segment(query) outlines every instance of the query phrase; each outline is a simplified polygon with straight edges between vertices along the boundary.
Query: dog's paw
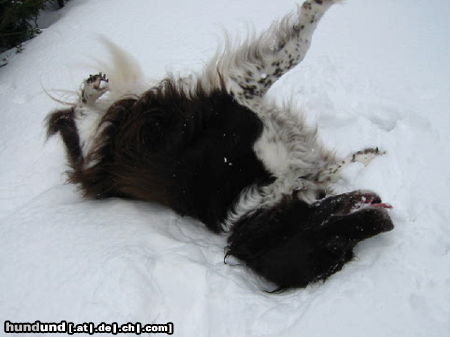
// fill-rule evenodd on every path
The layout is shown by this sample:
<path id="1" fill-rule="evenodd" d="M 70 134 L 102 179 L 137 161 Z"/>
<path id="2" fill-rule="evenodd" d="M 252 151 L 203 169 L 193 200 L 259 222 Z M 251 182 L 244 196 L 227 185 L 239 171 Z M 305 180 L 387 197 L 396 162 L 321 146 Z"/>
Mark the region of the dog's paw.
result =
<path id="1" fill-rule="evenodd" d="M 375 157 L 380 156 L 386 154 L 386 151 L 381 150 L 377 147 L 375 148 L 368 148 L 356 152 L 351 155 L 351 162 L 359 162 L 367 166 Z"/>
<path id="2" fill-rule="evenodd" d="M 107 91 L 109 87 L 109 81 L 105 74 L 100 73 L 99 74 L 91 75 L 86 79 L 82 82 L 81 96 L 82 102 L 86 104 L 90 104 L 95 103 L 95 101 Z"/>
<path id="3" fill-rule="evenodd" d="M 303 2 L 302 7 L 307 10 L 310 10 L 314 7 L 318 7 L 325 5 L 325 6 L 329 6 L 333 4 L 343 2 L 343 0 L 308 0 Z"/>

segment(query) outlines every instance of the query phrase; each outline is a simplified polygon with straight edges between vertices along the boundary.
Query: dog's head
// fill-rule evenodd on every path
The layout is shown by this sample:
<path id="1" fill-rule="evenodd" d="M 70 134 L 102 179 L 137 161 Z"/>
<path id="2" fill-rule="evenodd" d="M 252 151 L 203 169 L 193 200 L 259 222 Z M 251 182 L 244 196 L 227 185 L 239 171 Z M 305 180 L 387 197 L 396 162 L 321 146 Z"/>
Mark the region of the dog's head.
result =
<path id="1" fill-rule="evenodd" d="M 245 262 L 248 266 L 283 289 L 291 287 L 303 287 L 312 282 L 325 279 L 342 268 L 345 263 L 353 258 L 353 249 L 357 243 L 380 233 L 392 230 L 393 224 L 386 210 L 390 205 L 381 202 L 380 197 L 374 193 L 366 191 L 355 191 L 326 198 L 309 205 L 302 201 L 293 199 L 285 200 L 271 209 L 261 209 L 252 214 L 245 217 L 237 223 L 229 240 L 229 249 L 228 254 L 233 255 Z"/>

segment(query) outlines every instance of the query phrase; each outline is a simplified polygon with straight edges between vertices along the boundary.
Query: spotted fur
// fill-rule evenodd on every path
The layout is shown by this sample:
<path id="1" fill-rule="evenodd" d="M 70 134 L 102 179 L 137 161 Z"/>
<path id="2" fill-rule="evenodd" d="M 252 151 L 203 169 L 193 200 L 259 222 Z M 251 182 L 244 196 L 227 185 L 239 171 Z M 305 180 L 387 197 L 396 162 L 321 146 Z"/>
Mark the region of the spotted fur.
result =
<path id="1" fill-rule="evenodd" d="M 169 77 L 147 90 L 139 65 L 128 54 L 110 42 L 104 42 L 112 53 L 112 65 L 102 65 L 108 71 L 109 79 L 103 74 L 93 75 L 83 82 L 78 101 L 69 109 L 52 112 L 47 120 L 49 136 L 59 132 L 65 144 L 70 165 L 69 180 L 79 186 L 86 197 L 103 198 L 115 196 L 161 203 L 181 214 L 200 219 L 211 231 L 230 231 L 228 253 L 241 259 L 251 268 L 282 288 L 303 286 L 331 275 L 353 256 L 352 250 L 358 241 L 393 228 L 384 203 L 373 193 L 359 191 L 332 197 L 332 185 L 339 177 L 339 169 L 351 162 L 360 161 L 366 164 L 375 156 L 382 153 L 376 149 L 367 149 L 340 159 L 318 141 L 317 129 L 307 126 L 298 112 L 290 105 L 278 106 L 266 98 L 265 94 L 280 77 L 303 60 L 310 45 L 313 33 L 320 19 L 335 0 L 306 0 L 295 12 L 275 23 L 261 36 L 234 47 L 228 42 L 223 52 L 217 54 L 202 73 L 185 78 Z"/>

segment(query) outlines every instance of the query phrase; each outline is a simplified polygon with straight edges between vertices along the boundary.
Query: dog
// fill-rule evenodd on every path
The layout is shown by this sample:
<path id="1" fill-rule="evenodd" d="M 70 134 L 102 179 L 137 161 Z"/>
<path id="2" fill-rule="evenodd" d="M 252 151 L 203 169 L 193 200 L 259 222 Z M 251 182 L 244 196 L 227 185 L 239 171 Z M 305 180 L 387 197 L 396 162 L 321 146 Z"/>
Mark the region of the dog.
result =
<path id="1" fill-rule="evenodd" d="M 297 110 L 288 105 L 280 107 L 266 97 L 267 91 L 281 76 L 301 62 L 310 46 L 312 35 L 321 17 L 338 0 L 307 0 L 293 13 L 276 22 L 264 33 L 237 46 L 228 46 L 216 55 L 201 73 L 183 78 L 169 77 L 149 88 L 145 86 L 140 68 L 130 55 L 110 42 L 105 42 L 113 57 L 113 65 L 107 72 L 89 76 L 82 84 L 78 100 L 65 109 L 53 111 L 46 120 L 48 136 L 59 133 L 65 145 L 69 164 L 68 181 L 78 185 L 85 197 L 100 199 L 111 197 L 137 199 L 165 205 L 181 215 L 198 219 L 215 233 L 225 232 L 229 233 L 225 256 L 234 256 L 259 275 L 275 284 L 279 290 L 306 286 L 311 283 L 326 279 L 353 258 L 353 249 L 358 242 L 394 228 L 387 210 L 391 205 L 382 202 L 378 195 L 370 191 L 361 190 L 335 195 L 331 186 L 339 179 L 341 168 L 352 162 L 368 163 L 373 158 L 384 153 L 376 148 L 370 148 L 339 158 L 319 142 L 316 129 L 307 126 Z"/>

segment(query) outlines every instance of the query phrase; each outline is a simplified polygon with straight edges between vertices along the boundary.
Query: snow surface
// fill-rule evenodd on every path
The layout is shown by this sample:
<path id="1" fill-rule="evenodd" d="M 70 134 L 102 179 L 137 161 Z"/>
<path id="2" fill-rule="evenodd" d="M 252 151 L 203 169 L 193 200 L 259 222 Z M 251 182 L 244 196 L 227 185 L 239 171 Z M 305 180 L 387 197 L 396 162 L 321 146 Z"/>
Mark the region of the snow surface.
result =
<path id="1" fill-rule="evenodd" d="M 15 321 L 104 321 L 156 323 L 175 322 L 175 336 L 428 336 L 450 336 L 450 209 L 449 205 L 450 75 L 450 2 L 446 0 L 350 0 L 331 9 L 322 20 L 306 60 L 276 84 L 269 94 L 281 100 L 294 96 L 307 113 L 310 121 L 318 124 L 324 141 L 343 155 L 368 146 L 379 146 L 388 151 L 387 155 L 374 161 L 367 167 L 355 164 L 347 170 L 338 188 L 343 191 L 364 187 L 374 190 L 395 207 L 391 213 L 396 226 L 395 230 L 362 243 L 356 248 L 357 258 L 325 283 L 276 295 L 265 294 L 261 282 L 244 267 L 223 265 L 223 248 L 227 238 L 209 233 L 197 221 L 179 216 L 158 205 L 114 199 L 102 201 L 82 200 L 74 186 L 65 184 L 63 143 L 55 138 L 45 143 L 42 119 L 58 105 L 45 95 L 42 88 L 76 90 L 89 71 L 84 66 L 93 58 L 105 58 L 106 52 L 95 42 L 99 34 L 106 35 L 138 58 L 149 76 L 160 79 L 168 71 L 184 73 L 201 68 L 222 41 L 223 27 L 236 36 L 244 34 L 251 22 L 258 32 L 295 7 L 295 1 L 227 0 L 154 1 L 144 0 L 72 0 L 55 16 L 58 20 L 26 45 L 23 52 L 10 58 L 7 66 L 0 68 L 0 300 L 0 319 Z M 65 92 L 52 91 L 53 95 L 64 98 Z"/>

